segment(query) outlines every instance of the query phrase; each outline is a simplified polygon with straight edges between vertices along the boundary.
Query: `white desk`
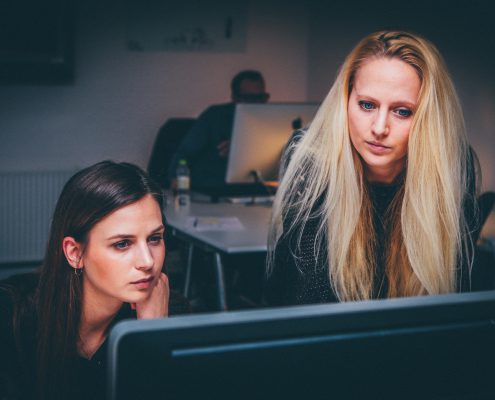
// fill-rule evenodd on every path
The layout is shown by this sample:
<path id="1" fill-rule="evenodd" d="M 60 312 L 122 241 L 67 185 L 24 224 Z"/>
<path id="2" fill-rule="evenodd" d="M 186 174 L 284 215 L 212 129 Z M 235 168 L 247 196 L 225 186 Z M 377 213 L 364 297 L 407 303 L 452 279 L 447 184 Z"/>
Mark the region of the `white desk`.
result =
<path id="1" fill-rule="evenodd" d="M 213 253 L 215 264 L 218 294 L 218 305 L 220 310 L 227 310 L 226 294 L 222 258 L 222 254 L 232 254 L 262 252 L 267 252 L 267 242 L 268 228 L 271 211 L 270 207 L 259 205 L 249 206 L 242 204 L 216 203 L 192 203 L 186 207 L 177 206 L 172 200 L 165 208 L 165 213 L 168 228 L 172 230 L 172 234 L 188 242 L 189 246 L 184 289 L 184 295 L 188 298 L 190 286 L 193 250 L 195 246 Z M 243 226 L 243 229 L 238 231 L 199 231 L 189 224 L 190 217 L 237 217 Z"/>

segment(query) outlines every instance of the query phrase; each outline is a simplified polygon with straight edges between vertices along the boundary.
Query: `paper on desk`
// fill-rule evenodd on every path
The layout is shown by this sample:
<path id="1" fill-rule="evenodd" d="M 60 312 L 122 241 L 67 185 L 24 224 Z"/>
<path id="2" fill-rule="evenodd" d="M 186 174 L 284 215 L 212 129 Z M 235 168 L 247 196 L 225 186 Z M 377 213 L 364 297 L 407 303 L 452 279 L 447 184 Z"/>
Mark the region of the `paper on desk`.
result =
<path id="1" fill-rule="evenodd" d="M 244 229 L 243 225 L 237 217 L 207 217 L 209 216 L 193 217 L 192 216 L 187 219 L 186 225 L 189 229 L 193 229 L 196 231 L 239 231 Z"/>

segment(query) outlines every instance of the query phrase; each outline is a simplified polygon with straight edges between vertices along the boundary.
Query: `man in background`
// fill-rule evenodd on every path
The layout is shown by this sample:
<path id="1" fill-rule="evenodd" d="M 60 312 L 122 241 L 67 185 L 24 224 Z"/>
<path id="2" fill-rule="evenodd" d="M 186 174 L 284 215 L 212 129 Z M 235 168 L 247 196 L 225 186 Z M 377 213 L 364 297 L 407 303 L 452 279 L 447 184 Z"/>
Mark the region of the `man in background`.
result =
<path id="1" fill-rule="evenodd" d="M 180 160 L 186 159 L 191 172 L 191 188 L 197 190 L 203 188 L 213 188 L 225 185 L 225 179 L 235 108 L 235 103 L 265 103 L 270 96 L 265 90 L 265 82 L 261 73 L 254 70 L 244 70 L 235 75 L 231 82 L 231 102 L 208 107 L 198 118 L 191 130 L 187 133 L 172 159 L 168 169 L 170 181 L 174 182 L 176 170 Z"/>

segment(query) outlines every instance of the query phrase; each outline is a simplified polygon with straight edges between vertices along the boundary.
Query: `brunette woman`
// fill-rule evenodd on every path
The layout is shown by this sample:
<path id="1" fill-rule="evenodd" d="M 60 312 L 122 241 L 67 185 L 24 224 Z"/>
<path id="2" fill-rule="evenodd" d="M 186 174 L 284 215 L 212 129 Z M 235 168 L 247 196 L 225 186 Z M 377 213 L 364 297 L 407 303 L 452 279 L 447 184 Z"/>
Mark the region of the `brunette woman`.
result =
<path id="1" fill-rule="evenodd" d="M 80 171 L 69 180 L 62 191 L 55 210 L 45 258 L 38 274 L 14 277 L 0 284 L 0 354 L 0 398 L 15 399 L 95 399 L 104 398 L 105 385 L 106 340 L 110 327 L 123 318 L 159 318 L 168 316 L 169 290 L 167 277 L 162 271 L 165 255 L 164 228 L 161 191 L 142 170 L 131 164 L 105 161 Z"/>

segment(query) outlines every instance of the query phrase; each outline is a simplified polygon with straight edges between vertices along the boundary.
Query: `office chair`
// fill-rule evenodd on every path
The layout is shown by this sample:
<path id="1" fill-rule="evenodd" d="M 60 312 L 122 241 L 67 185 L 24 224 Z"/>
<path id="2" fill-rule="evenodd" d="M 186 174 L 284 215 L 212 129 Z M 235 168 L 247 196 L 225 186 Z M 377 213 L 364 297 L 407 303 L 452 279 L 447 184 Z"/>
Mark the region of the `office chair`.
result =
<path id="1" fill-rule="evenodd" d="M 495 203 L 495 192 L 489 191 L 482 193 L 478 198 L 479 218 L 479 222 L 478 229 L 474 233 L 473 237 L 477 240 L 491 212 L 494 207 Z"/>
<path id="2" fill-rule="evenodd" d="M 168 168 L 174 154 L 185 135 L 193 125 L 196 120 L 193 118 L 169 118 L 160 129 L 155 140 L 152 150 L 147 170 L 151 177 L 157 181 L 163 188 L 169 188 L 170 184 L 168 177 Z"/>
<path id="3" fill-rule="evenodd" d="M 479 219 L 478 229 L 472 234 L 476 244 L 475 258 L 474 262 L 476 266 L 472 269 L 477 273 L 473 273 L 471 277 L 473 286 L 479 290 L 491 290 L 495 289 L 495 251 L 494 242 L 490 240 L 478 240 L 482 230 L 495 204 L 495 192 L 484 192 L 478 197 Z"/>

